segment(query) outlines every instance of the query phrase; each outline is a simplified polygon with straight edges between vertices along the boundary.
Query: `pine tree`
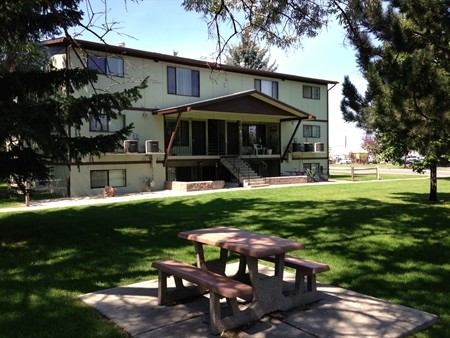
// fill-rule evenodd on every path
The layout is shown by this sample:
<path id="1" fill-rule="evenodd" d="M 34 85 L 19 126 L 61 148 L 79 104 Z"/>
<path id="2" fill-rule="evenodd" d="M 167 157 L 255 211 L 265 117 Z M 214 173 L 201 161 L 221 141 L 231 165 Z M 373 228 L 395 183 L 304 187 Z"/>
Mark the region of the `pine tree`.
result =
<path id="1" fill-rule="evenodd" d="M 447 163 L 450 159 L 450 70 L 450 2 L 440 0 L 376 0 L 322 1 L 294 0 L 278 1 L 262 0 L 257 2 L 249 0 L 230 1 L 184 0 L 183 4 L 186 9 L 203 13 L 208 21 L 208 25 L 217 36 L 219 51 L 223 50 L 223 41 L 228 42 L 229 38 L 222 36 L 222 23 L 232 27 L 231 35 L 241 34 L 249 26 L 261 40 L 282 48 L 288 48 L 300 44 L 303 37 L 315 37 L 330 18 L 336 17 L 346 30 L 350 44 L 355 48 L 359 67 L 368 84 L 368 91 L 363 95 L 358 92 L 349 79 L 345 79 L 343 91 L 345 97 L 341 106 L 344 118 L 375 134 L 383 153 L 393 159 L 399 159 L 412 149 L 425 157 L 423 161 L 415 165 L 414 169 L 418 171 L 429 169 L 431 178 L 429 199 L 437 200 L 437 163 Z"/>
<path id="2" fill-rule="evenodd" d="M 424 156 L 424 160 L 415 164 L 414 169 L 418 171 L 430 170 L 430 187 L 429 200 L 437 201 L 437 163 L 447 163 L 450 159 L 450 6 L 441 1 L 417 1 L 392 1 L 388 3 L 380 1 L 353 1 L 351 6 L 347 7 L 343 21 L 347 24 L 350 40 L 357 52 L 357 61 L 368 83 L 368 89 L 364 96 L 356 92 L 349 79 L 344 82 L 343 93 L 344 97 L 341 107 L 346 121 L 355 122 L 375 132 L 383 153 L 392 160 L 400 163 L 402 158 L 410 151 L 416 151 Z"/>
<path id="3" fill-rule="evenodd" d="M 274 72 L 278 67 L 274 61 L 270 64 L 270 53 L 268 56 L 269 48 L 261 48 L 252 38 L 251 30 L 247 29 L 241 36 L 241 43 L 229 47 L 226 54 L 225 64 L 260 70 L 264 70 Z"/>
<path id="4" fill-rule="evenodd" d="M 41 39 L 68 32 L 69 27 L 80 24 L 83 12 L 78 8 L 79 0 L 60 0 L 54 1 L 36 0 L 34 1 L 1 1 L 0 9 L 0 121 L 0 179 L 13 178 L 19 189 L 28 195 L 27 183 L 33 180 L 47 180 L 51 178 L 52 164 L 59 163 L 79 162 L 86 156 L 100 155 L 119 144 L 132 131 L 133 125 L 129 125 L 117 132 L 90 138 L 70 134 L 71 127 L 78 128 L 84 123 L 88 122 L 91 115 L 98 119 L 101 114 L 113 119 L 120 111 L 132 105 L 140 96 L 140 90 L 146 86 L 145 81 L 138 86 L 122 92 L 97 94 L 87 97 L 71 95 L 84 86 L 95 84 L 98 75 L 86 68 L 60 70 L 52 68 L 45 50 L 40 43 Z"/>

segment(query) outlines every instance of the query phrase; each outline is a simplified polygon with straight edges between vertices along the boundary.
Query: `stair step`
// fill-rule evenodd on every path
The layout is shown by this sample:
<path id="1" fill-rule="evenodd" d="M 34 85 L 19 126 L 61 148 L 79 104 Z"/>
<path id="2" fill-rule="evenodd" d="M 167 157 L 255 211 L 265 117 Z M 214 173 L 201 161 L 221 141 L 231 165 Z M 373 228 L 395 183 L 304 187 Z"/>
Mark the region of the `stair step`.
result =
<path id="1" fill-rule="evenodd" d="M 254 178 L 247 180 L 247 186 L 248 188 L 252 188 L 267 187 L 271 185 L 267 184 L 264 178 Z"/>
<path id="2" fill-rule="evenodd" d="M 244 161 L 240 158 L 234 157 L 227 157 L 223 156 L 225 157 L 221 157 L 221 163 L 237 178 L 238 178 L 241 183 L 253 181 L 251 185 L 255 186 L 268 186 L 262 178 L 252 169 L 248 163 Z"/>
<path id="3" fill-rule="evenodd" d="M 257 188 L 268 187 L 271 185 L 269 184 L 258 184 L 256 185 L 248 185 L 249 188 Z"/>

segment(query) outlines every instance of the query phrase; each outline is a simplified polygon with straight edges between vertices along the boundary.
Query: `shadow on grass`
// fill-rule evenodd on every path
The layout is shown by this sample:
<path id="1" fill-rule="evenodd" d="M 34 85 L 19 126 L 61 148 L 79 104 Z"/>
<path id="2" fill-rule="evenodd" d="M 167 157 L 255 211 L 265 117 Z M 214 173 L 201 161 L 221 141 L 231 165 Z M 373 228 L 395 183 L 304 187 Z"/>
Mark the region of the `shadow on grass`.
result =
<path id="1" fill-rule="evenodd" d="M 327 262 L 332 269 L 319 280 L 441 315 L 444 319 L 427 333 L 427 337 L 441 337 L 450 323 L 448 315 L 450 287 L 448 282 L 450 254 L 448 206 L 417 203 L 427 198 L 423 194 L 399 193 L 388 203 L 371 198 L 337 200 L 330 198 L 322 200 L 312 197 L 291 198 L 288 189 L 286 195 L 275 200 L 269 196 L 250 194 L 244 198 L 238 193 L 146 201 L 122 204 L 95 206 L 31 213 L 7 214 L 0 216 L 0 274 L 0 312 L 8 314 L 0 319 L 0 336 L 40 336 L 35 332 L 43 332 L 42 336 L 112 336 L 121 334 L 90 309 L 74 299 L 77 295 L 148 279 L 156 278 L 156 272 L 149 267 L 154 259 L 169 258 L 195 261 L 193 244 L 176 237 L 179 231 L 225 225 L 290 238 L 305 243 L 307 249 L 292 253 Z"/>

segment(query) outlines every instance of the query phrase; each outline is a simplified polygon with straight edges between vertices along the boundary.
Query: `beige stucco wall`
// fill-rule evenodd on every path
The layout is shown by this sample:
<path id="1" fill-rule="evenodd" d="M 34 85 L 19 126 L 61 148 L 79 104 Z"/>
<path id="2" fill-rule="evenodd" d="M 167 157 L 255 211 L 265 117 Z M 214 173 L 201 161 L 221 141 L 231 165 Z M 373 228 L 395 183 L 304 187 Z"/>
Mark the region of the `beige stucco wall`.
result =
<path id="1" fill-rule="evenodd" d="M 134 86 L 141 82 L 144 78 L 148 77 L 148 87 L 141 92 L 143 97 L 133 105 L 139 108 L 164 108 L 188 103 L 247 90 L 254 89 L 254 78 L 277 81 L 279 86 L 279 100 L 315 116 L 319 120 L 327 120 L 327 85 L 312 84 L 316 87 L 320 87 L 321 95 L 320 100 L 308 99 L 303 98 L 303 85 L 312 85 L 306 83 L 267 77 L 258 77 L 249 74 L 227 73 L 220 71 L 174 64 L 163 61 L 156 61 L 124 56 L 125 77 L 109 77 L 102 75 L 98 75 L 98 88 L 106 88 L 110 91 L 120 90 Z M 196 97 L 167 94 L 167 66 L 182 67 L 200 71 L 200 97 Z M 80 67 L 81 63 L 72 51 L 70 58 L 70 67 Z M 89 94 L 93 92 L 91 87 L 86 87 L 81 94 Z"/>
<path id="2" fill-rule="evenodd" d="M 302 168 L 303 163 L 318 163 L 325 168 L 329 167 L 327 157 L 328 145 L 327 86 L 268 77 L 257 77 L 253 75 L 214 71 L 205 68 L 191 67 L 163 61 L 156 61 L 136 57 L 124 56 L 125 77 L 109 77 L 102 75 L 98 75 L 97 88 L 112 92 L 130 88 L 140 83 L 144 78 L 148 78 L 148 87 L 141 92 L 142 98 L 135 103 L 133 107 L 148 109 L 165 108 L 243 91 L 254 89 L 254 78 L 277 81 L 279 88 L 279 100 L 316 117 L 316 121 L 303 121 L 295 136 L 298 142 L 321 142 L 325 144 L 325 152 L 312 155 L 308 158 L 298 156 L 291 154 L 288 161 L 284 161 L 281 165 L 281 172 Z M 123 158 L 115 158 L 110 154 L 93 163 L 86 163 L 78 169 L 70 171 L 72 196 L 77 196 L 101 194 L 101 192 L 90 188 L 90 170 L 105 169 L 127 169 L 127 188 L 117 188 L 118 193 L 141 191 L 146 188 L 143 184 L 145 178 L 153 174 L 155 183 L 155 190 L 164 189 L 165 169 L 161 163 L 153 163 L 152 167 L 147 164 L 135 163 L 131 164 L 121 163 L 128 161 L 130 156 L 138 156 L 134 155 L 121 154 Z M 144 152 L 145 140 L 158 140 L 160 149 L 164 149 L 164 117 L 153 115 L 150 111 L 134 110 L 126 110 L 121 113 L 125 116 L 125 124 L 134 123 L 134 130 L 129 139 L 137 138 L 139 143 L 138 150 Z M 200 74 L 200 97 L 195 97 L 167 94 L 167 66 L 175 66 L 198 70 Z M 278 123 L 278 119 L 273 117 L 261 115 L 248 115 L 244 118 L 238 114 L 215 113 L 213 118 L 234 121 L 240 120 L 244 123 L 258 122 L 273 123 Z M 64 53 L 54 56 L 54 66 L 63 67 L 67 64 L 71 67 L 81 67 L 81 62 L 73 51 L 69 49 L 68 60 Z M 296 122 L 282 122 L 281 127 L 281 151 L 283 152 L 296 126 Z M 307 140 L 303 138 L 303 127 L 304 123 L 321 126 L 321 137 Z M 303 98 L 303 85 L 311 85 L 320 88 L 320 100 L 308 99 Z M 189 119 L 207 121 L 212 115 L 199 112 L 190 112 Z M 81 129 L 81 135 L 86 136 L 97 136 L 98 132 L 90 132 L 88 122 Z M 89 85 L 78 92 L 78 95 L 91 95 L 94 91 Z M 100 164 L 115 161 L 119 164 Z M 93 54 L 102 55 L 95 51 Z M 86 59 L 86 54 L 81 56 Z"/>
<path id="3" fill-rule="evenodd" d="M 138 161 L 138 157 L 145 157 L 141 154 L 139 155 L 123 155 L 123 157 L 128 157 L 128 159 L 134 161 L 134 163 L 121 162 L 116 164 L 109 163 L 105 164 L 100 162 L 99 163 L 83 164 L 79 169 L 73 168 L 71 172 L 71 197 L 102 195 L 103 188 L 91 189 L 90 184 L 90 170 L 111 170 L 115 169 L 126 170 L 126 187 L 116 187 L 118 194 L 123 194 L 139 192 L 143 192 L 151 190 L 164 190 L 165 171 L 162 165 L 153 166 L 149 163 L 135 163 Z M 149 188 L 146 184 L 147 179 L 154 180 L 154 185 Z M 147 160 L 147 159 L 141 158 L 142 161 Z"/>

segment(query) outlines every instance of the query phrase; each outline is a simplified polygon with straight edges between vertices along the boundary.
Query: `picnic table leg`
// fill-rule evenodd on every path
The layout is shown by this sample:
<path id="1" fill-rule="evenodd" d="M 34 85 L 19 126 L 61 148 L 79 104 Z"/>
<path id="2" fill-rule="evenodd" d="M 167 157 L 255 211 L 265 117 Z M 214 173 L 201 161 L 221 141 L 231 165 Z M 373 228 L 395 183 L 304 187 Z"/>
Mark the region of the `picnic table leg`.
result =
<path id="1" fill-rule="evenodd" d="M 297 269 L 296 272 L 295 280 L 294 295 L 296 295 L 303 292 L 304 288 L 305 275 L 303 273 L 300 269 Z"/>
<path id="2" fill-rule="evenodd" d="M 203 248 L 203 244 L 198 242 L 194 242 L 196 254 L 197 267 L 203 269 L 203 270 L 207 270 L 205 261 Z"/>
<path id="3" fill-rule="evenodd" d="M 214 334 L 218 334 L 225 330 L 224 329 L 224 328 L 221 321 L 221 313 L 220 296 L 212 292 L 210 292 L 210 318 L 211 322 L 210 324 L 212 333 Z"/>
<path id="4" fill-rule="evenodd" d="M 264 314 L 279 310 L 286 309 L 286 298 L 283 293 L 283 281 L 284 259 L 284 254 L 276 255 L 275 270 L 273 274 L 268 276 L 258 271 L 258 259 L 253 257 L 246 257 L 251 282 L 253 289 L 253 300 L 251 305 L 256 313 L 260 314 Z"/>
<path id="5" fill-rule="evenodd" d="M 225 275 L 225 272 L 228 255 L 228 250 L 223 248 L 220 248 L 220 258 L 218 264 L 218 269 L 219 269 L 218 273 Z"/>
<path id="6" fill-rule="evenodd" d="M 247 262 L 246 258 L 244 255 L 240 255 L 240 258 L 238 270 L 234 276 L 233 275 L 233 279 L 246 283 L 250 281 L 248 281 L 248 276 L 246 276 Z"/>
<path id="7" fill-rule="evenodd" d="M 158 305 L 165 305 L 173 301 L 176 301 L 188 297 L 193 296 L 197 296 L 201 295 L 207 291 L 205 288 L 198 286 L 192 286 L 186 287 L 183 282 L 181 278 L 174 276 L 175 288 L 168 288 L 167 278 L 171 275 L 159 270 L 158 273 Z"/>
<path id="8" fill-rule="evenodd" d="M 201 268 L 201 269 L 210 271 L 218 273 L 225 276 L 225 271 L 228 255 L 228 250 L 220 247 L 220 255 L 218 260 L 210 261 L 209 262 L 205 261 L 203 246 L 203 243 L 195 242 L 196 257 L 196 261 L 197 267 Z"/>
<path id="9" fill-rule="evenodd" d="M 221 296 L 214 293 L 210 291 L 210 324 L 211 330 L 214 335 L 219 334 L 224 331 L 232 329 L 249 323 L 259 319 L 265 314 L 260 311 L 255 311 L 255 309 L 250 306 L 243 310 L 239 310 L 239 304 L 236 298 L 226 298 L 227 304 L 232 313 L 222 318 L 222 311 L 220 301 Z"/>
<path id="10" fill-rule="evenodd" d="M 316 275 L 308 275 L 307 278 L 307 291 L 311 292 L 313 291 L 317 291 L 317 288 Z"/>
<path id="11" fill-rule="evenodd" d="M 275 276 L 279 276 L 282 280 L 283 277 L 284 269 L 284 263 L 285 255 L 283 252 L 282 254 L 276 255 L 275 258 Z"/>
<path id="12" fill-rule="evenodd" d="M 159 270 L 158 273 L 158 305 L 165 305 L 167 302 L 167 279 L 168 275 L 166 273 Z"/>

